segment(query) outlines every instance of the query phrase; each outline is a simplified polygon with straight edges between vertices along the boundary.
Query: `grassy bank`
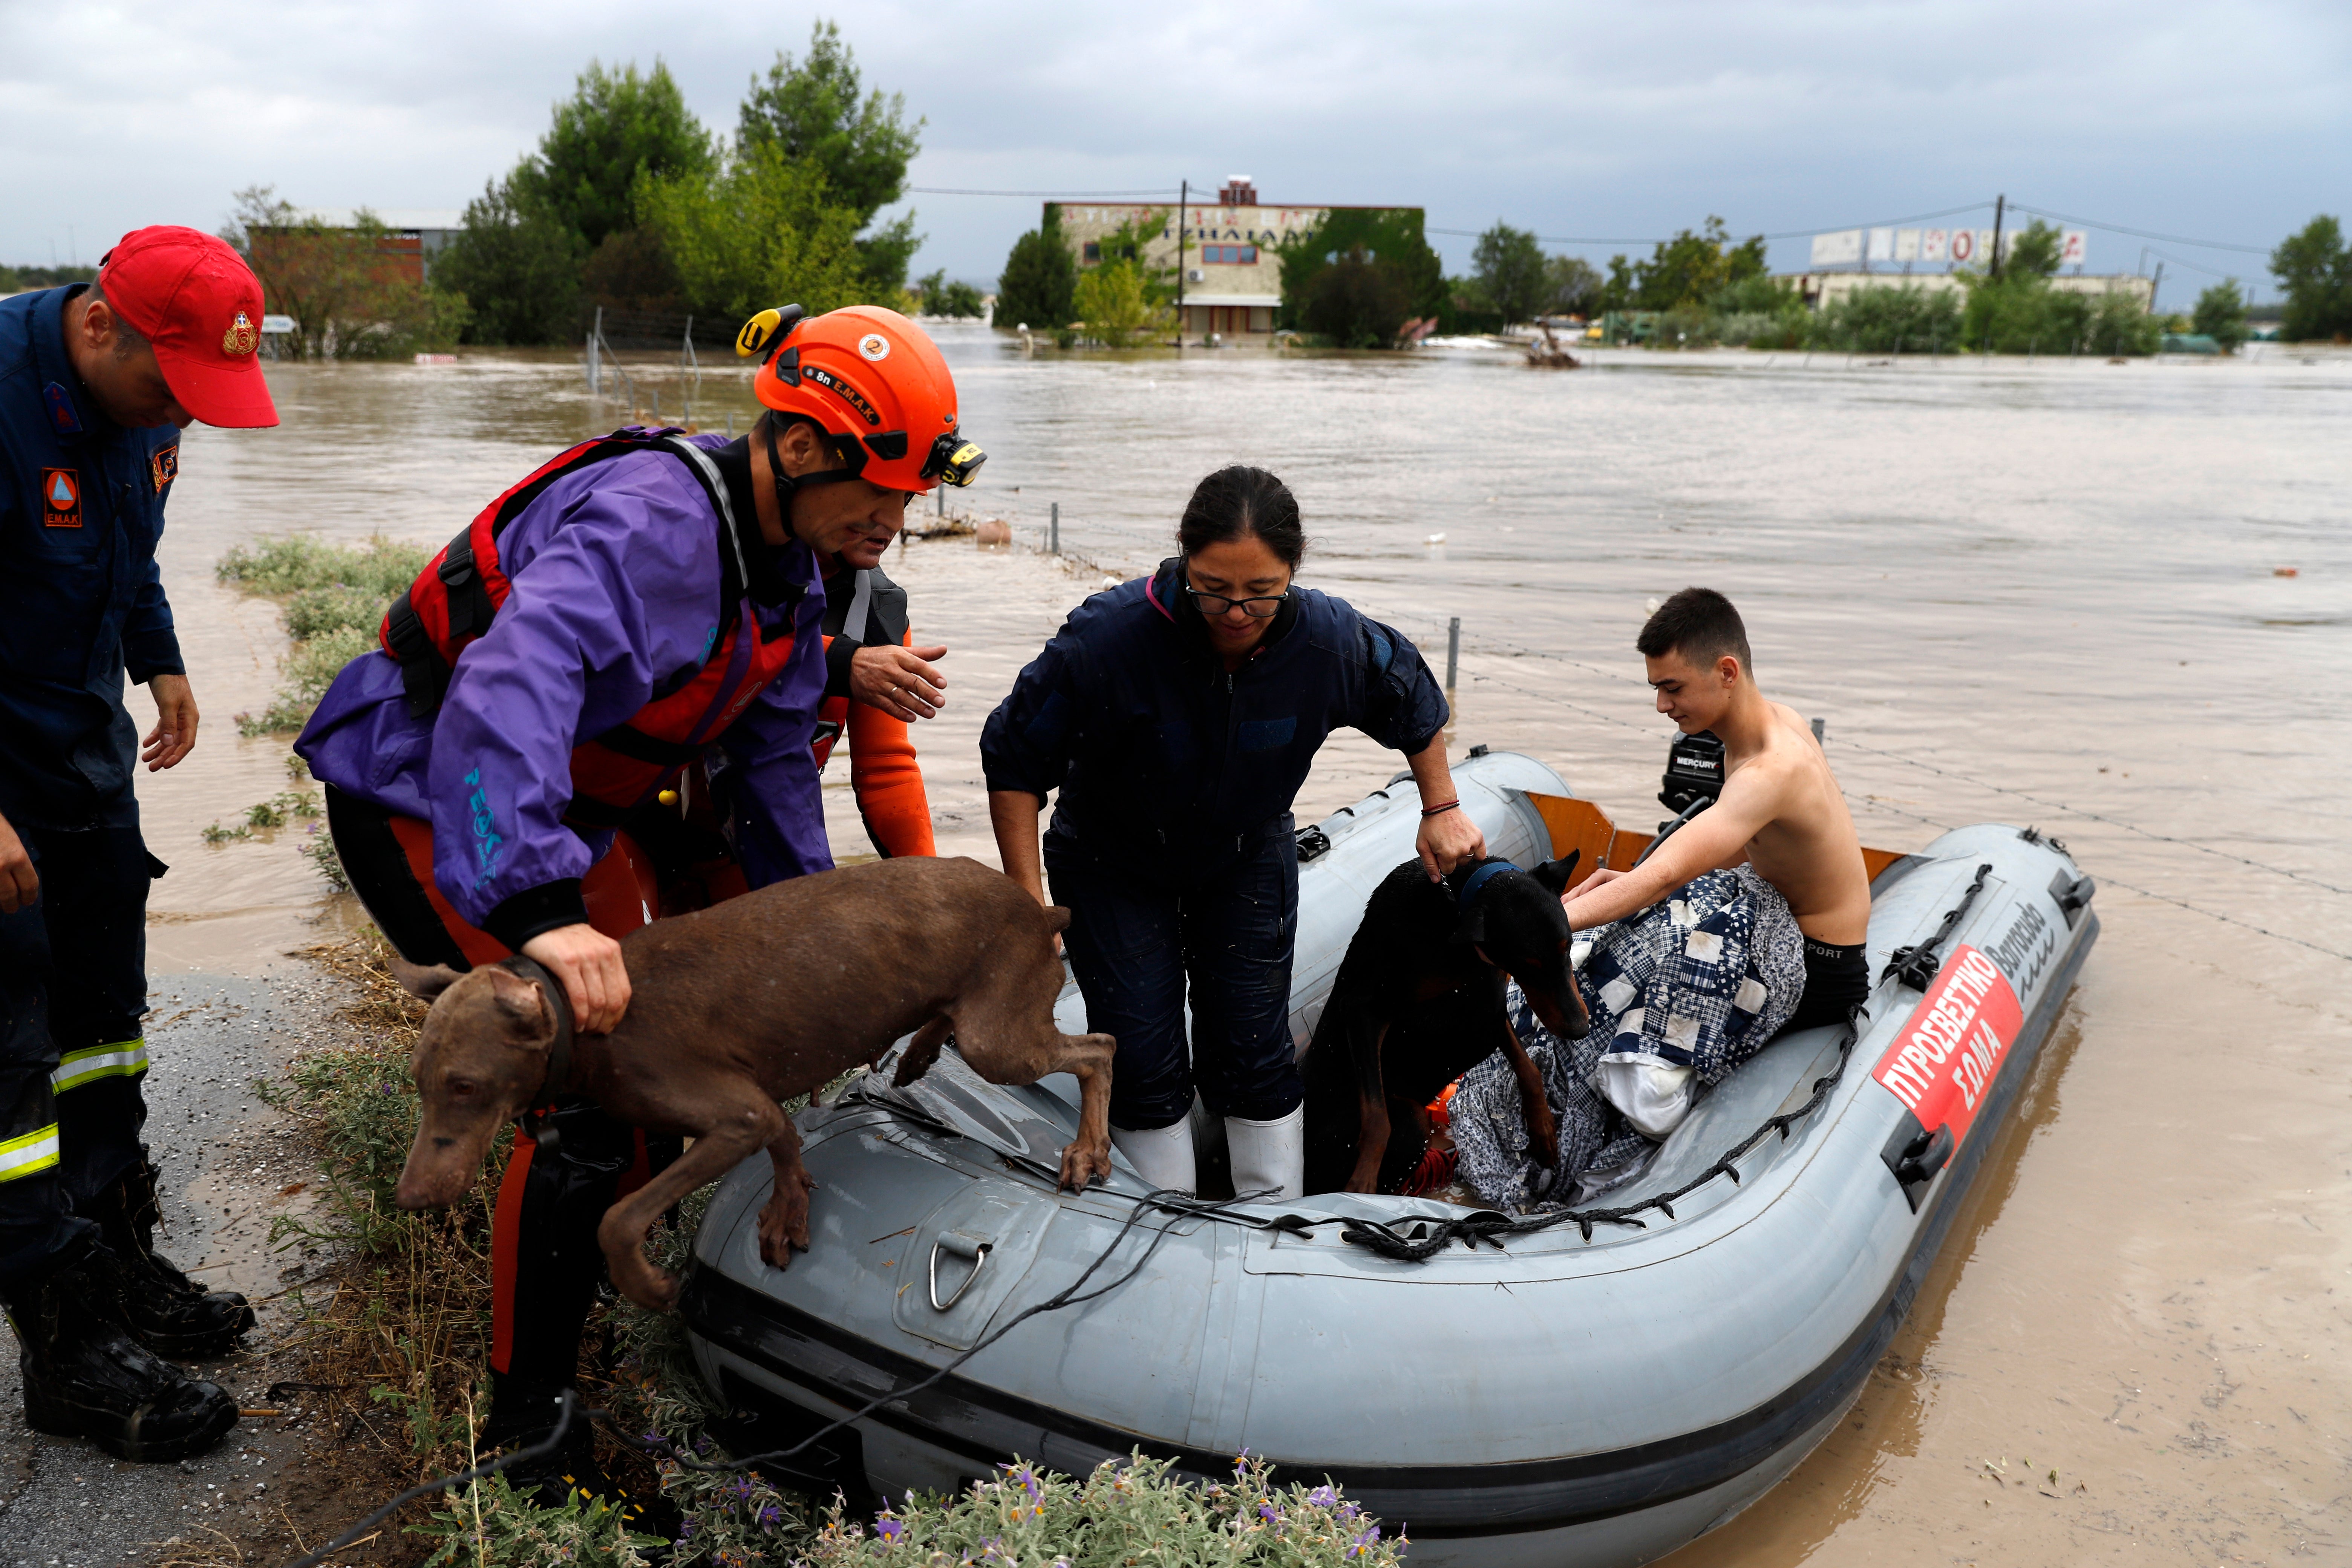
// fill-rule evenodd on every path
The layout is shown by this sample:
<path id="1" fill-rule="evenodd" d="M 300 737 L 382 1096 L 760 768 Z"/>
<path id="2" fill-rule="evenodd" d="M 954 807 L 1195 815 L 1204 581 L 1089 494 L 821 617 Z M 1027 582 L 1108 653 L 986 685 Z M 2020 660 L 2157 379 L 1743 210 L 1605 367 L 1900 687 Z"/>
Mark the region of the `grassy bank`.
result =
<path id="1" fill-rule="evenodd" d="M 711 1426 L 724 1414 L 695 1373 L 679 1319 L 612 1300 L 592 1319 L 577 1378 L 585 1402 L 616 1416 L 597 1433 L 598 1463 L 624 1489 L 608 1503 L 576 1494 L 567 1507 L 541 1509 L 495 1479 L 409 1512 L 342 1561 L 437 1568 L 1160 1568 L 1225 1563 L 1236 1568 L 1392 1568 L 1404 1544 L 1331 1488 L 1279 1483 L 1263 1460 L 1244 1457 L 1228 1480 L 1189 1486 L 1139 1454 L 1076 1479 L 1015 1462 L 956 1498 L 908 1495 L 870 1521 L 736 1471 L 688 1468 L 729 1459 Z M 469 1467 L 488 1392 L 491 1214 L 512 1135 L 501 1134 L 475 1187 L 442 1214 L 404 1214 L 391 1200 L 418 1117 L 409 1060 L 425 1010 L 394 983 L 373 932 L 310 955 L 354 986 L 342 1040 L 298 1058 L 265 1096 L 302 1123 L 321 1167 L 320 1201 L 307 1215 L 278 1222 L 273 1244 L 317 1248 L 340 1262 L 295 1297 L 305 1378 L 333 1445 L 305 1475 L 309 1496 L 288 1524 L 315 1546 L 408 1484 Z M 653 1252 L 667 1268 L 682 1268 L 708 1192 L 681 1205 L 678 1226 L 656 1232 Z M 222 1565 L 264 1561 L 267 1552 L 215 1559 Z M 249 1543 L 276 1551 L 292 1537 Z"/>
<path id="2" fill-rule="evenodd" d="M 292 647 L 280 663 L 284 683 L 262 712 L 237 714 L 239 731 L 249 736 L 298 731 L 342 666 L 374 646 L 387 603 L 414 582 L 434 553 L 425 547 L 374 538 L 364 546 L 345 545 L 302 534 L 266 538 L 230 550 L 216 565 L 216 577 L 250 594 L 278 600 Z"/>

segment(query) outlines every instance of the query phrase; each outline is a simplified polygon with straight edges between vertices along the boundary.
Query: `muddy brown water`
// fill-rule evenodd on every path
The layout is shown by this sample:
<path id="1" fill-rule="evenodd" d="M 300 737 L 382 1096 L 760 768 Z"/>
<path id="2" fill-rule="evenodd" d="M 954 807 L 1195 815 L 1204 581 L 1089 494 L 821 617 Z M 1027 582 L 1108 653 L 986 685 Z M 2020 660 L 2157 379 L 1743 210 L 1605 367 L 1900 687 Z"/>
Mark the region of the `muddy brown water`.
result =
<path id="1" fill-rule="evenodd" d="M 975 743 L 985 712 L 1076 596 L 1155 559 L 1193 479 L 1226 460 L 1271 466 L 1297 489 L 1315 543 L 1307 579 L 1397 623 L 1442 662 L 1447 616 L 1465 626 L 1454 740 L 1532 752 L 1630 823 L 1650 820 L 1666 739 L 1629 647 L 1648 601 L 1694 581 L 1731 593 L 1747 616 L 1765 690 L 1828 723 L 1829 750 L 1868 842 L 1905 848 L 1950 825 L 1993 818 L 2063 834 L 2099 884 L 2105 937 L 1898 1342 L 1839 1432 L 1769 1497 L 1675 1564 L 2352 1562 L 2352 847 L 2344 832 L 2352 685 L 2352 356 L 2258 351 L 2235 363 L 1850 362 L 1839 356 L 1604 354 L 1578 373 L 1532 373 L 1491 349 L 1354 360 L 1227 353 L 1025 359 L 1000 338 L 971 328 L 942 333 L 989 467 L 964 505 L 1015 524 L 1016 548 L 917 542 L 889 563 L 912 593 L 918 637 L 950 644 L 951 709 L 918 734 L 944 849 L 992 858 Z M 566 358 L 485 354 L 450 366 L 278 366 L 279 430 L 190 433 L 163 559 L 206 726 L 190 763 L 143 785 L 149 837 L 173 870 L 155 889 L 154 966 L 243 973 L 352 917 L 293 852 L 298 829 L 208 848 L 197 830 L 283 788 L 284 741 L 238 739 L 228 716 L 266 702 L 284 644 L 272 606 L 215 585 L 213 562 L 252 534 L 296 529 L 438 542 L 547 451 L 619 421 Z M 1394 759 L 1343 739 L 1299 802 L 1302 822 L 1387 779 Z M 708 428 L 750 415 L 745 382 L 730 369 L 704 376 L 694 415 Z M 837 852 L 866 850 L 840 763 L 825 780 Z M 673 370 L 641 363 L 638 393 L 676 415 L 686 391 Z M 1034 553 L 1056 501 L 1067 559 Z"/>

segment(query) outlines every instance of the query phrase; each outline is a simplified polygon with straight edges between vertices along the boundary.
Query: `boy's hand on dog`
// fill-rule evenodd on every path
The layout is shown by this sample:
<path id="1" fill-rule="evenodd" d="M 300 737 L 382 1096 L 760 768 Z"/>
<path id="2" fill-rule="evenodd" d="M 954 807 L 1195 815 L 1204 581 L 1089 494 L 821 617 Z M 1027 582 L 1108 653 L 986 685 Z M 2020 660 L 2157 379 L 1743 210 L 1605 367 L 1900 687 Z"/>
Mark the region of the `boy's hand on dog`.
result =
<path id="1" fill-rule="evenodd" d="M 521 953 L 543 965 L 563 984 L 572 1014 L 575 1031 L 583 1034 L 607 1034 L 622 1020 L 632 994 L 620 943 L 583 923 L 555 928 L 526 942 Z"/>
<path id="2" fill-rule="evenodd" d="M 1415 844 L 1415 850 L 1431 881 L 1437 882 L 1465 861 L 1483 858 L 1486 852 L 1482 832 L 1465 812 L 1456 809 L 1422 819 Z"/>

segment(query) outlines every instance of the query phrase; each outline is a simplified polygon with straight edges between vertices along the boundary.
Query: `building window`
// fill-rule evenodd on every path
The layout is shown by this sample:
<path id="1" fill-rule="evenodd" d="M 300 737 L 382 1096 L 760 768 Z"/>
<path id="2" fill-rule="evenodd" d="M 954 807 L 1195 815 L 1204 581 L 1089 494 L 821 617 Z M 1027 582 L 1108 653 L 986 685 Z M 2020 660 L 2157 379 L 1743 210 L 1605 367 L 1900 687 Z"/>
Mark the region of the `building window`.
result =
<path id="1" fill-rule="evenodd" d="M 1202 258 L 1204 263 L 1222 264 L 1255 264 L 1258 259 L 1258 246 L 1253 245 L 1212 244 L 1201 247 Z"/>
<path id="2" fill-rule="evenodd" d="M 1091 265 L 1097 264 L 1101 259 L 1101 248 L 1098 241 L 1083 241 L 1082 249 L 1082 259 L 1085 264 Z"/>

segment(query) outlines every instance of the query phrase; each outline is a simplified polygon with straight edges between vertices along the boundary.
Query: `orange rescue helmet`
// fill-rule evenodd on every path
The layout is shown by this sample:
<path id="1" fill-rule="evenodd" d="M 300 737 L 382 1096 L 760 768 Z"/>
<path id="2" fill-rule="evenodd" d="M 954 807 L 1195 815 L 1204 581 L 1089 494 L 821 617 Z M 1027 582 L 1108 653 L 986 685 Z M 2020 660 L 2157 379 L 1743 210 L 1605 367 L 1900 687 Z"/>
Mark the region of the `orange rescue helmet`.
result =
<path id="1" fill-rule="evenodd" d="M 907 492 L 926 493 L 937 483 L 968 486 L 986 457 L 958 433 L 957 398 L 952 377 L 937 347 L 914 321 L 887 308 L 857 304 L 810 318 L 796 304 L 761 311 L 744 324 L 735 343 L 738 355 L 760 359 L 752 382 L 756 396 L 769 410 L 806 419 L 826 434 L 850 476 Z"/>

